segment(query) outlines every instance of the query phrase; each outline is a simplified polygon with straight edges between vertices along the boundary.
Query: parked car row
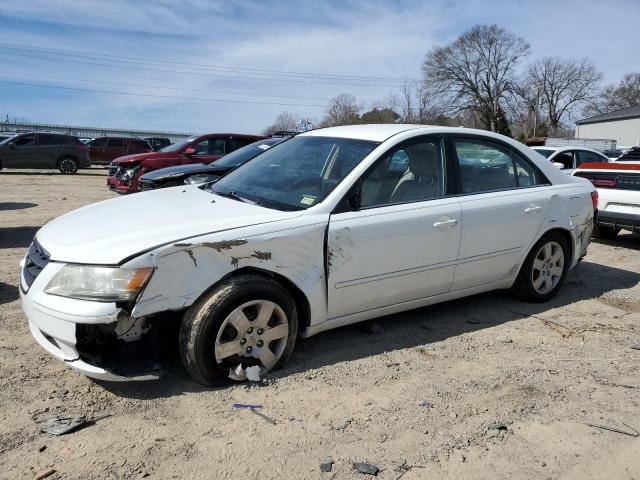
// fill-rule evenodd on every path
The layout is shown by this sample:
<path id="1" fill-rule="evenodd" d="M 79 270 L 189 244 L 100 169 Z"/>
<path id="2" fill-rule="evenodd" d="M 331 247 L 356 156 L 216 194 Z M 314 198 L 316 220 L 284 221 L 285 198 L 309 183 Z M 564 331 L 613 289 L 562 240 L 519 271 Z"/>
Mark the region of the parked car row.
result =
<path id="1" fill-rule="evenodd" d="M 134 193 L 140 190 L 139 181 L 140 177 L 149 172 L 163 168 L 182 165 L 210 163 L 229 153 L 256 141 L 265 139 L 266 137 L 253 135 L 231 134 L 209 134 L 189 138 L 166 147 L 157 152 L 150 152 L 123 156 L 114 160 L 110 166 L 107 181 L 108 188 L 119 193 Z"/>
<path id="2" fill-rule="evenodd" d="M 58 168 L 62 173 L 73 174 L 80 168 L 88 168 L 91 164 L 102 165 L 108 165 L 115 159 L 127 155 L 150 152 L 172 145 L 168 138 L 154 137 L 143 139 L 127 137 L 118 137 L 80 138 L 70 135 L 42 132 L 32 132 L 23 134 L 11 133 L 0 134 L 0 168 L 43 169 Z M 64 145 L 81 145 L 86 146 L 86 155 L 84 149 L 79 149 L 77 153 L 61 147 Z"/>

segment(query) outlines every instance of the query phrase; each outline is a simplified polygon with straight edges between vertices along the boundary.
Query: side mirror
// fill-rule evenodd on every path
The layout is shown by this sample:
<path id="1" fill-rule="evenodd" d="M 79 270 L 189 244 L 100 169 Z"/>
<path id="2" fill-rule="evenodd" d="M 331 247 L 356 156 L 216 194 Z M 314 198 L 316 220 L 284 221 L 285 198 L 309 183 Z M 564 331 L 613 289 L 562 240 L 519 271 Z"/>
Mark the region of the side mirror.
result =
<path id="1" fill-rule="evenodd" d="M 183 152 L 184 155 L 193 155 L 196 153 L 196 149 L 193 147 L 187 147 Z"/>
<path id="2" fill-rule="evenodd" d="M 564 164 L 560 162 L 553 162 L 552 161 L 553 165 L 562 170 L 563 169 L 565 168 Z"/>

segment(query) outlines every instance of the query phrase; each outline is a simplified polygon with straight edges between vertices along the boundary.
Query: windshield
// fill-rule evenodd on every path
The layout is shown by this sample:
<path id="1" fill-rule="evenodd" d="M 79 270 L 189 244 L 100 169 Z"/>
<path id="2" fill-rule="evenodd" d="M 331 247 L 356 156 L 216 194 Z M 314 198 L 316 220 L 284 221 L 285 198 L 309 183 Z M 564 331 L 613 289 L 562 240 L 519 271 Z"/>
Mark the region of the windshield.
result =
<path id="1" fill-rule="evenodd" d="M 4 137 L 4 140 L 0 141 L 0 145 L 3 145 L 7 143 L 18 136 L 18 135 L 15 134 L 7 137 L 4 135 L 0 135 L 0 139 L 3 139 Z"/>
<path id="2" fill-rule="evenodd" d="M 258 141 L 234 151 L 215 161 L 210 163 L 210 165 L 225 167 L 236 167 L 243 164 L 252 158 L 263 152 L 272 146 L 284 140 L 283 138 L 275 138 L 273 139 L 267 139 Z"/>
<path id="3" fill-rule="evenodd" d="M 221 195 L 228 195 L 267 207 L 282 210 L 300 210 L 308 208 L 322 201 L 345 177 L 362 160 L 379 144 L 375 142 L 351 139 L 313 136 L 297 136 L 269 149 L 208 187 L 208 190 Z"/>
<path id="4" fill-rule="evenodd" d="M 179 150 L 194 140 L 196 138 L 190 138 L 175 143 L 165 147 L 159 150 L 161 152 L 174 152 Z"/>
<path id="5" fill-rule="evenodd" d="M 534 149 L 535 151 L 546 158 L 549 158 L 555 151 L 556 150 L 542 149 Z"/>

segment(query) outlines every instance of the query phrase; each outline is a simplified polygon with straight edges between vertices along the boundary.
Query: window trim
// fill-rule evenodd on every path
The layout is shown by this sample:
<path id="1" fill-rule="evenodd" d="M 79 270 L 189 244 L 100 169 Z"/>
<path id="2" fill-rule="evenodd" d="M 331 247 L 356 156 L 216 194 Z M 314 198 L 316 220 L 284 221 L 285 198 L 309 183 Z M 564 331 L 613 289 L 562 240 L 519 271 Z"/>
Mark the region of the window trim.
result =
<path id="1" fill-rule="evenodd" d="M 456 196 L 455 190 L 456 186 L 455 181 L 455 175 L 450 175 L 453 172 L 451 159 L 449 154 L 446 135 L 441 133 L 430 133 L 409 138 L 393 146 L 380 155 L 365 171 L 354 183 L 336 205 L 331 214 L 366 211 L 374 209 L 384 208 L 403 205 L 408 205 L 444 199 Z M 440 140 L 444 157 L 444 166 L 446 182 L 445 189 L 445 195 L 426 199 L 396 202 L 377 205 L 365 206 L 360 206 L 357 210 L 353 210 L 348 204 L 349 198 L 354 194 L 356 190 L 361 189 L 365 177 L 370 173 L 384 160 L 398 151 L 414 144 L 435 139 Z"/>
<path id="2" fill-rule="evenodd" d="M 451 156 L 455 164 L 454 168 L 456 173 L 456 192 L 455 196 L 463 196 L 478 195 L 496 192 L 513 191 L 550 186 L 553 185 L 540 169 L 524 155 L 508 144 L 496 139 L 479 135 L 460 133 L 446 134 L 446 139 L 450 145 Z M 455 146 L 455 139 L 470 140 L 500 147 L 499 149 L 506 150 L 511 157 L 513 166 L 515 172 L 515 157 L 526 164 L 540 175 L 542 183 L 534 185 L 520 186 L 517 174 L 515 187 L 504 188 L 474 192 L 464 192 L 462 182 L 460 163 Z"/>

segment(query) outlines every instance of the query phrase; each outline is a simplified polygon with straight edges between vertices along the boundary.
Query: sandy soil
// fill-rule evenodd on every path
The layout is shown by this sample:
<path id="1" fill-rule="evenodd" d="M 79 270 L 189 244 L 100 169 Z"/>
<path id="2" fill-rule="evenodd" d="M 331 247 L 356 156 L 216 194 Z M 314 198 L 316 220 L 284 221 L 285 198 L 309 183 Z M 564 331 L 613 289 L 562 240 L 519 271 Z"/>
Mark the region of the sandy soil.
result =
<path id="1" fill-rule="evenodd" d="M 525 304 L 498 292 L 395 315 L 368 324 L 344 328 L 299 341 L 289 366 L 271 375 L 266 385 L 240 385 L 214 390 L 201 387 L 188 378 L 177 359 L 167 362 L 168 373 L 162 380 L 149 383 L 108 384 L 92 382 L 46 354 L 31 337 L 18 298 L 18 264 L 37 229 L 51 219 L 83 205 L 114 196 L 105 187 L 105 170 L 96 169 L 71 177 L 49 172 L 0 172 L 0 478 L 34 478 L 40 471 L 56 470 L 49 478 L 262 478 L 368 478 L 354 470 L 352 462 L 375 463 L 383 479 L 447 478 L 640 479 L 640 438 L 589 426 L 595 424 L 626 430 L 640 429 L 640 351 L 630 347 L 640 342 L 640 238 L 626 234 L 609 243 L 593 243 L 585 260 L 571 274 L 560 295 L 548 305 Z M 39 432 L 34 420 L 56 415 L 76 416 L 108 413 L 112 416 L 70 435 L 55 437 Z M 262 413 L 275 421 L 275 425 L 247 410 L 232 410 L 233 402 L 263 403 Z M 331 455 L 334 462 L 332 473 L 320 473 L 319 458 Z"/>

